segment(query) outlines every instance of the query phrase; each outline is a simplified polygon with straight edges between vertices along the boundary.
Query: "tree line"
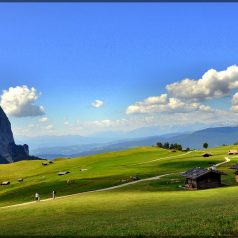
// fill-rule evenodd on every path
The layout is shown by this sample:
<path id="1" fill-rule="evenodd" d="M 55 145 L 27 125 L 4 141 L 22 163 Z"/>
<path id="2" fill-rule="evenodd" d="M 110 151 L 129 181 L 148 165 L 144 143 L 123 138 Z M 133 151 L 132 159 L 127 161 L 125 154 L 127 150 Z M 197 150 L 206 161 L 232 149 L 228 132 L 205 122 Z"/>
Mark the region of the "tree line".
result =
<path id="1" fill-rule="evenodd" d="M 158 147 L 166 149 L 179 150 L 181 151 L 182 149 L 182 145 L 175 143 L 174 144 L 172 143 L 170 144 L 169 142 L 165 142 L 164 144 L 160 142 L 158 142 L 156 143 L 157 147 Z M 190 150 L 190 148 L 185 149 L 188 150 Z"/>

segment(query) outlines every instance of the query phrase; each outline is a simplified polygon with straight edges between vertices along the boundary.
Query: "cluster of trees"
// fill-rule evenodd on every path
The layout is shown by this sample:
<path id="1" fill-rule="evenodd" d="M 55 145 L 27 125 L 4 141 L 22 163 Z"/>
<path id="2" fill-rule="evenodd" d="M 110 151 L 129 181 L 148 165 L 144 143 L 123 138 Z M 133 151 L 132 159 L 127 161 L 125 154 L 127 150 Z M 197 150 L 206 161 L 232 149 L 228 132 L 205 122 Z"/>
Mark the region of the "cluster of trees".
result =
<path id="1" fill-rule="evenodd" d="M 172 144 L 172 143 L 170 144 L 169 142 L 165 142 L 164 144 L 160 142 L 158 142 L 156 143 L 157 147 L 158 147 L 166 149 L 178 150 L 182 150 L 182 145 L 176 143 Z M 206 149 L 208 148 L 208 143 L 206 142 L 204 143 L 203 144 L 203 148 Z M 190 151 L 190 150 L 189 146 L 187 149 L 186 147 L 186 151 Z"/>
<path id="2" fill-rule="evenodd" d="M 178 150 L 182 150 L 182 146 L 181 145 L 176 143 L 174 144 L 171 143 L 171 145 L 169 142 L 165 142 L 164 144 L 160 142 L 159 141 L 156 145 L 161 148 L 168 149 Z M 190 149 L 188 148 L 187 148 L 188 150 Z"/>
<path id="3" fill-rule="evenodd" d="M 206 141 L 203 145 L 203 148 L 206 149 L 208 148 L 208 143 Z"/>

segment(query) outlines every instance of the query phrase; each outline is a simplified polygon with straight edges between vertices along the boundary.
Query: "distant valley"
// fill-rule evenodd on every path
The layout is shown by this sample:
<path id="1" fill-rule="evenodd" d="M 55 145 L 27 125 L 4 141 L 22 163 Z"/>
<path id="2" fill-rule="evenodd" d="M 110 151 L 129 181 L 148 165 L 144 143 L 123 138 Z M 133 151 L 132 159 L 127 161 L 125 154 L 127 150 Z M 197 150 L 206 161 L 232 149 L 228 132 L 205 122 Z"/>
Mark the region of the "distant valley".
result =
<path id="1" fill-rule="evenodd" d="M 238 141 L 238 127 L 217 127 L 215 128 L 209 128 L 193 132 L 181 133 L 168 134 L 156 136 L 143 137 L 137 138 L 115 140 L 106 138 L 102 139 L 93 138 L 93 139 L 88 138 L 81 142 L 75 137 L 71 137 L 69 141 L 73 144 L 69 145 L 48 146 L 44 146 L 32 149 L 31 153 L 37 156 L 47 159 L 53 159 L 57 157 L 75 157 L 79 156 L 96 154 L 101 153 L 114 151 L 126 149 L 141 146 L 151 146 L 159 142 L 179 143 L 185 148 L 189 147 L 195 149 L 201 149 L 204 142 L 208 143 L 210 147 L 214 147 L 219 146 L 223 144 L 232 144 Z M 93 141 L 94 143 L 87 143 L 87 139 L 89 141 Z M 101 142 L 96 144 L 96 141 Z"/>

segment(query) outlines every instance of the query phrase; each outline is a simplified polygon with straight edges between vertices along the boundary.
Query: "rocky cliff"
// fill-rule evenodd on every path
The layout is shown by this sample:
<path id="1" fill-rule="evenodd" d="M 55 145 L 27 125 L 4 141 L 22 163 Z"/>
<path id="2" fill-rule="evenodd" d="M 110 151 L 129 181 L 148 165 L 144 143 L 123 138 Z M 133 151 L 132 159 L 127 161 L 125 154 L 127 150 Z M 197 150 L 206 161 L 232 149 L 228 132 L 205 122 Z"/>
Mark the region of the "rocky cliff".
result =
<path id="1" fill-rule="evenodd" d="M 0 163 L 9 163 L 18 161 L 23 160 L 36 159 L 40 159 L 38 158 L 33 156 L 29 156 L 29 150 L 28 145 L 16 145 L 14 139 L 13 134 L 11 129 L 11 125 L 9 120 L 4 112 L 0 106 Z"/>

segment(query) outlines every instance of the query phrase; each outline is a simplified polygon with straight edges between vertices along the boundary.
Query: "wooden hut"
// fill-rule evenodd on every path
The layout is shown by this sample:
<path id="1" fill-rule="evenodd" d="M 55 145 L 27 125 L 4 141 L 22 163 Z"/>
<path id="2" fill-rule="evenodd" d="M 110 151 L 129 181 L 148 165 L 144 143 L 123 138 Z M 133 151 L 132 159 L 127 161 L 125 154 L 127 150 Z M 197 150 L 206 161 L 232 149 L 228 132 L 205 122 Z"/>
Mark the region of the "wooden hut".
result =
<path id="1" fill-rule="evenodd" d="M 228 153 L 228 155 L 234 155 L 238 154 L 238 151 L 236 150 L 229 150 Z"/>
<path id="2" fill-rule="evenodd" d="M 204 157 L 209 157 L 213 155 L 210 153 L 205 153 L 201 155 Z"/>
<path id="3" fill-rule="evenodd" d="M 2 185 L 9 185 L 10 183 L 10 181 L 5 181 L 0 184 Z"/>
<path id="4" fill-rule="evenodd" d="M 225 173 L 218 171 L 214 168 L 213 169 L 199 168 L 193 168 L 181 174 L 182 176 L 186 178 L 185 183 L 185 187 L 188 189 L 205 189 L 209 188 L 220 187 L 221 185 L 221 175 L 224 175 Z"/>
<path id="5" fill-rule="evenodd" d="M 238 181 L 238 163 L 237 163 L 233 165 L 229 168 L 232 169 L 236 170 L 234 174 L 235 174 L 235 179 L 237 183 Z"/>
<path id="6" fill-rule="evenodd" d="M 65 175 L 71 173 L 68 171 L 60 171 L 62 172 L 58 172 L 59 177 L 60 176 Z"/>

